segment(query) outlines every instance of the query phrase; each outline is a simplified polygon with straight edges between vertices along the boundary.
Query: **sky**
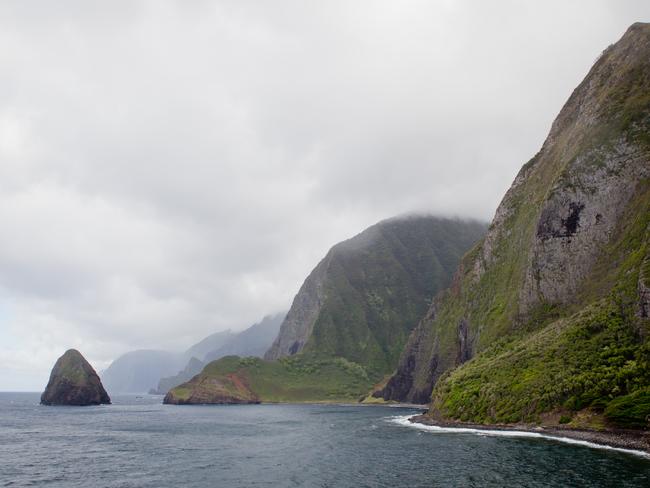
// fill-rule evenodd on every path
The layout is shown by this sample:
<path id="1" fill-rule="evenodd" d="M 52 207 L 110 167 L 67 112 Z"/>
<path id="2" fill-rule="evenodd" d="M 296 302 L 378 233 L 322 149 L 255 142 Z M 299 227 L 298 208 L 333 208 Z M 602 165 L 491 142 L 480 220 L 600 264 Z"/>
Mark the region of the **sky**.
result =
<path id="1" fill-rule="evenodd" d="M 288 309 L 303 280 L 332 245 L 387 217 L 414 212 L 489 220 L 520 167 L 538 151 L 559 109 L 602 51 L 636 21 L 650 21 L 649 1 L 327 1 L 47 1 L 0 2 L 0 390 L 43 390 L 53 363 L 68 347 L 78 348 L 99 371 L 124 352 L 141 348 L 181 350 L 214 331 L 245 328 L 268 314 Z"/>

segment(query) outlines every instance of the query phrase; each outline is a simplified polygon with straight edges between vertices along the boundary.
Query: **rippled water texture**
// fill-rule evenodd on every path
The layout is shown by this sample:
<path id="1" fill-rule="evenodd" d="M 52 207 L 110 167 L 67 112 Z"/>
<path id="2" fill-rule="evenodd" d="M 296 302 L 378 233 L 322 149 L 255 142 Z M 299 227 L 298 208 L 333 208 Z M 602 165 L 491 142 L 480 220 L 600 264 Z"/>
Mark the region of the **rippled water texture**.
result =
<path id="1" fill-rule="evenodd" d="M 189 487 L 295 487 L 381 487 L 524 486 L 528 487 L 565 486 L 605 487 L 650 486 L 650 460 L 620 452 L 573 445 L 540 438 L 516 438 L 459 433 L 424 431 L 400 424 L 399 418 L 418 411 L 406 408 L 321 405 L 193 406 L 162 406 L 160 397 L 115 397 L 114 405 L 95 407 L 39 407 L 37 394 L 0 393 L 0 486 Z"/>

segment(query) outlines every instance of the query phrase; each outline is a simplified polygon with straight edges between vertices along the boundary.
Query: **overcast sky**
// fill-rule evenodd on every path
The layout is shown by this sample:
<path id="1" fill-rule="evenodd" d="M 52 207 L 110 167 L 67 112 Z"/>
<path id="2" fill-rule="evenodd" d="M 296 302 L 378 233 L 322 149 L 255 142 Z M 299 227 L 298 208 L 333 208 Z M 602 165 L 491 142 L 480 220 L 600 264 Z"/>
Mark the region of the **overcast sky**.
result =
<path id="1" fill-rule="evenodd" d="M 489 219 L 522 164 L 537 152 L 556 114 L 602 50 L 618 39 L 633 21 L 650 21 L 649 1 L 339 1 L 83 2 L 2 1 L 0 9 L 0 390 L 42 390 L 54 360 L 68 347 L 78 347 L 99 370 L 119 354 L 137 348 L 181 349 L 214 331 L 247 327 L 264 315 L 288 308 L 302 281 L 331 245 L 386 217 L 414 211 Z"/>

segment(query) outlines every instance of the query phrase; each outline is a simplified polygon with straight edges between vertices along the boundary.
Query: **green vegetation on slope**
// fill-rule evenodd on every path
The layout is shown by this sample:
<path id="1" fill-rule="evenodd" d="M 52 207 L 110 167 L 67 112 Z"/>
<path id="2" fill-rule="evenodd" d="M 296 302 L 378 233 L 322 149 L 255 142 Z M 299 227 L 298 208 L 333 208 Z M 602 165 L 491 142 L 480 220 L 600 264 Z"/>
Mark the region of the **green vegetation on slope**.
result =
<path id="1" fill-rule="evenodd" d="M 615 238 L 605 250 L 589 282 L 585 284 L 585 297 L 609 283 L 615 283 L 607 297 L 596 300 L 571 316 L 557 320 L 533 334 L 513 334 L 497 342 L 472 360 L 441 378 L 433 393 L 432 414 L 460 420 L 486 423 L 503 422 L 538 422 L 544 413 L 555 411 L 574 412 L 563 421 L 569 420 L 574 413 L 586 408 L 604 415 L 605 419 L 614 424 L 627 427 L 650 427 L 650 320 L 638 315 L 638 283 L 640 274 L 650 255 L 650 181 L 640 183 L 641 192 L 628 206 L 627 218 L 618 227 Z"/>
<path id="2" fill-rule="evenodd" d="M 646 387 L 624 396 L 615 398 L 609 403 L 604 411 L 604 416 L 613 423 L 626 427 L 637 428 L 648 428 L 650 421 L 650 387 Z"/>
<path id="3" fill-rule="evenodd" d="M 76 349 L 70 349 L 58 360 L 55 366 L 55 370 L 58 376 L 63 379 L 76 386 L 85 386 L 88 382 L 89 374 L 94 373 L 94 372 L 85 359 Z"/>
<path id="4" fill-rule="evenodd" d="M 625 424 L 647 425 L 650 412 L 650 404 L 632 411 L 641 404 L 618 402 L 621 395 L 636 395 L 650 383 L 650 348 L 647 342 L 640 344 L 638 335 L 613 301 L 603 300 L 568 319 L 560 320 L 524 339 L 501 342 L 442 379 L 434 390 L 432 405 L 437 414 L 461 420 L 487 423 L 502 422 L 539 422 L 541 414 L 558 409 L 578 411 L 589 406 L 601 412 L 604 408 L 608 417 L 615 421 L 627 418 Z"/>
<path id="5" fill-rule="evenodd" d="M 426 216 L 404 216 L 383 221 L 367 229 L 358 235 L 334 246 L 306 279 L 282 325 L 279 334 L 264 361 L 252 358 L 225 358 L 208 364 L 199 376 L 170 391 L 172 397 L 191 402 L 207 402 L 212 397 L 220 401 L 219 392 L 228 395 L 229 381 L 237 377 L 260 401 L 275 402 L 337 401 L 357 401 L 378 381 L 393 371 L 409 333 L 427 309 L 434 294 L 448 285 L 461 256 L 484 232 L 486 227 L 483 223 Z M 248 398 L 240 392 L 233 392 L 231 402 Z"/>
<path id="6" fill-rule="evenodd" d="M 563 360 L 590 354 L 615 340 L 599 334 L 594 339 L 599 345 L 572 343 L 564 336 L 580 326 L 576 318 L 579 311 L 614 306 L 622 323 L 614 336 L 632 342 L 625 358 L 633 361 L 646 339 L 634 311 L 639 299 L 635 281 L 645 253 L 648 207 L 650 106 L 650 24 L 634 24 L 617 44 L 607 49 L 561 110 L 540 152 L 524 165 L 501 203 L 485 239 L 463 257 L 453 286 L 435 298 L 434 305 L 410 338 L 396 373 L 378 395 L 388 399 L 426 402 L 436 382 L 441 381 L 434 394 L 442 413 L 471 420 L 527 418 L 548 408 L 559 408 L 569 397 L 547 395 L 543 370 L 551 370 Z M 592 370 L 600 379 L 600 363 L 588 361 L 573 372 Z M 526 395 L 540 396 L 528 412 L 517 402 Z M 463 393 L 461 386 L 450 388 L 453 381 L 467 380 L 463 385 L 478 395 L 478 405 L 470 405 L 475 394 Z M 560 335 L 548 344 L 554 330 Z M 553 360 L 552 352 L 565 355 Z M 606 330 L 614 326 L 608 318 Z M 463 365 L 473 355 L 478 357 Z"/>
<path id="7" fill-rule="evenodd" d="M 242 358 L 235 356 L 229 356 L 209 363 L 197 378 L 207 378 L 231 385 L 233 377 L 238 379 L 250 389 L 261 402 L 346 402 L 355 401 L 370 388 L 371 383 L 364 369 L 358 365 L 342 358 L 322 358 L 300 354 L 275 361 L 268 361 L 253 357 Z M 170 390 L 170 393 L 187 399 L 192 392 L 192 384 L 186 383 Z M 233 395 L 239 395 L 241 391 L 233 390 Z"/>
<path id="8" fill-rule="evenodd" d="M 356 236 L 333 247 L 308 278 L 297 296 L 285 322 L 292 327 L 284 326 L 266 359 L 273 359 L 299 352 L 320 357 L 341 357 L 363 366 L 372 379 L 376 380 L 393 371 L 409 334 L 426 311 L 433 296 L 448 285 L 462 255 L 484 234 L 486 227 L 483 223 L 426 216 L 406 216 L 382 221 Z M 305 305 L 309 290 L 317 290 L 318 298 L 312 298 L 310 307 Z M 310 328 L 306 317 L 314 317 Z"/>

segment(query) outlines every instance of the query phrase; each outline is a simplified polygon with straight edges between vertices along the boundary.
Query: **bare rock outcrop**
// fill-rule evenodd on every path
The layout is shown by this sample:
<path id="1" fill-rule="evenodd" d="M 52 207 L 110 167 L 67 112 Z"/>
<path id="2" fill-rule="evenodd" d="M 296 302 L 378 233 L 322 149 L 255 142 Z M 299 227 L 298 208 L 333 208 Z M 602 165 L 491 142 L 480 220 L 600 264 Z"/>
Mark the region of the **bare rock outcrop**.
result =
<path id="1" fill-rule="evenodd" d="M 618 263 L 608 261 L 607 256 L 622 249 L 625 234 L 644 200 L 650 172 L 650 24 L 637 23 L 632 25 L 618 42 L 605 50 L 582 82 L 574 91 L 560 112 L 539 152 L 523 166 L 499 206 L 485 238 L 469 253 L 464 256 L 452 287 L 435 298 L 436 312 L 428 315 L 412 333 L 394 375 L 383 390 L 383 397 L 390 400 L 413 401 L 427 394 L 443 374 L 508 334 L 539 328 L 548 320 L 610 292 Z M 647 276 L 638 281 L 638 315 L 649 314 Z"/>
<path id="2" fill-rule="evenodd" d="M 111 400 L 102 385 L 100 378 L 92 367 L 81 354 L 80 352 L 74 349 L 70 349 L 56 361 L 46 388 L 41 397 L 41 404 L 48 405 L 61 405 L 82 406 L 106 404 L 110 404 Z"/>

